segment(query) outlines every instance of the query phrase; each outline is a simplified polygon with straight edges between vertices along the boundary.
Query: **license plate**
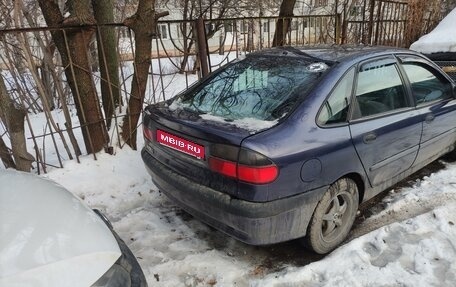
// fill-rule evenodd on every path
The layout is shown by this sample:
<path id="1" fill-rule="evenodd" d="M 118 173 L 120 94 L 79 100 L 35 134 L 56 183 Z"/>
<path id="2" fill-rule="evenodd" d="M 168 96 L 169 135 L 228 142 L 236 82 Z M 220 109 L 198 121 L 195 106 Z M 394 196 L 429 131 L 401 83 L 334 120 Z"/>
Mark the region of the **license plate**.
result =
<path id="1" fill-rule="evenodd" d="M 158 143 L 171 148 L 200 159 L 204 159 L 205 151 L 204 146 L 202 146 L 182 138 L 166 132 L 157 129 L 156 138 Z"/>

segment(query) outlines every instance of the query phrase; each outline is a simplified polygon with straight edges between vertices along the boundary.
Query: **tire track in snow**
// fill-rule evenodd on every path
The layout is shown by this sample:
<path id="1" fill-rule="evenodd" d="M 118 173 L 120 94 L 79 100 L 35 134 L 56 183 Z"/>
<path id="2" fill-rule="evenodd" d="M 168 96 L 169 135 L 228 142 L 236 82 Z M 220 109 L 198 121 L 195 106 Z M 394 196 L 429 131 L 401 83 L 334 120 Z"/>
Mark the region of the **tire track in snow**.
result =
<path id="1" fill-rule="evenodd" d="M 421 198 L 415 201 L 410 201 L 405 205 L 395 209 L 393 204 L 392 208 L 388 208 L 383 211 L 364 220 L 353 228 L 346 241 L 347 242 L 373 231 L 382 227 L 396 222 L 400 222 L 429 212 L 438 207 L 446 204 L 451 201 L 456 202 L 456 193 L 444 193 L 435 195 L 427 201 L 425 201 Z M 401 201 L 406 200 L 404 197 Z"/>

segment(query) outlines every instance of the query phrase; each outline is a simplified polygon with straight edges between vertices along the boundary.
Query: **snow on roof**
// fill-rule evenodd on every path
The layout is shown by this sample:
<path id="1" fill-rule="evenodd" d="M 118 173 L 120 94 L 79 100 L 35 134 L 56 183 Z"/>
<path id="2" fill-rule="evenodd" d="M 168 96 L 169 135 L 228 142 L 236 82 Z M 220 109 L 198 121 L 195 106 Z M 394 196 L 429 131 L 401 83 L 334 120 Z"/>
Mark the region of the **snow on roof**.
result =
<path id="1" fill-rule="evenodd" d="M 456 25 L 456 7 L 442 20 L 434 30 L 427 34 L 423 36 L 417 41 L 413 43 L 410 47 L 410 49 L 423 53 L 427 54 L 443 52 L 456 52 L 456 33 L 454 32 Z"/>

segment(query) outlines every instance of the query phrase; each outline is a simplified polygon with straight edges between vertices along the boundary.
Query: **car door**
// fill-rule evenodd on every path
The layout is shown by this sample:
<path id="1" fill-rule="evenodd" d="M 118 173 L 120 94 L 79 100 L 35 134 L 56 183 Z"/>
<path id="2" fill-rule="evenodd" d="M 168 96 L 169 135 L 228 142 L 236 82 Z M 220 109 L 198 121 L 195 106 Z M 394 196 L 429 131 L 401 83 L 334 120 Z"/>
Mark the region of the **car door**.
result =
<path id="1" fill-rule="evenodd" d="M 420 148 L 416 163 L 429 162 L 437 158 L 444 153 L 455 144 L 456 138 L 456 102 L 453 97 L 452 86 L 451 82 L 439 71 L 431 66 L 427 61 L 419 57 L 411 55 L 405 55 L 398 57 L 401 61 L 401 66 L 406 75 L 419 113 L 423 123 L 423 130 L 421 139 Z"/>
<path id="2" fill-rule="evenodd" d="M 350 129 L 353 143 L 372 186 L 377 186 L 393 178 L 411 167 L 417 155 L 422 129 L 422 124 L 418 112 L 414 109 L 412 101 L 407 92 L 400 74 L 397 61 L 392 56 L 367 61 L 359 65 L 353 99 L 354 103 L 350 123 Z"/>

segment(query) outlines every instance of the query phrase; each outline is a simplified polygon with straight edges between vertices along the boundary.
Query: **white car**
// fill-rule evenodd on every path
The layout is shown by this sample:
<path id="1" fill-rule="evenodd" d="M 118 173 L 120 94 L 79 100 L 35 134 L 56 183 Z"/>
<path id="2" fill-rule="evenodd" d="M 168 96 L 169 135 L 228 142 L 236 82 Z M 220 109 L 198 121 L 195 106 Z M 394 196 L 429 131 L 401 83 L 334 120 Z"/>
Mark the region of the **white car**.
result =
<path id="1" fill-rule="evenodd" d="M 143 273 L 134 255 L 114 231 L 110 223 L 99 211 L 90 209 L 78 198 L 61 186 L 49 180 L 30 174 L 14 171 L 0 171 L 0 286 L 17 287 L 27 286 L 40 287 L 74 287 L 79 286 L 90 287 L 143 287 L 147 286 Z"/>

